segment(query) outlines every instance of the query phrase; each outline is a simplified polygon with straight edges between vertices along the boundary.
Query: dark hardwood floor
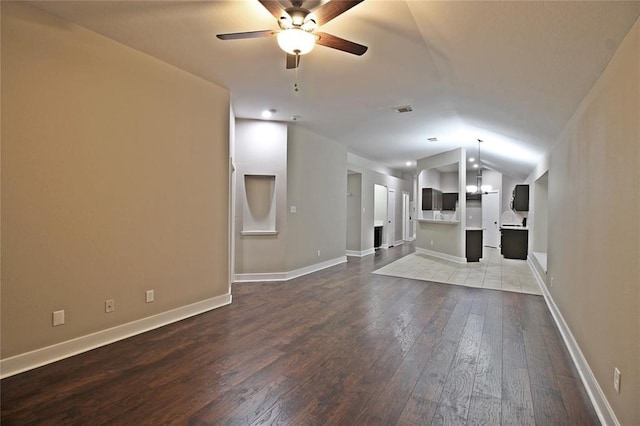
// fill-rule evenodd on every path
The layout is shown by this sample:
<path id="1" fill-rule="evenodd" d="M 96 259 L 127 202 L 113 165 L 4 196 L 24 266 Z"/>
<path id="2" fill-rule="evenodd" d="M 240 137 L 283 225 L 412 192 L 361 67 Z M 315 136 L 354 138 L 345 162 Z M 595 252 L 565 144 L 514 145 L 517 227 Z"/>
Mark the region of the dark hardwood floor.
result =
<path id="1" fill-rule="evenodd" d="M 414 250 L 407 244 L 360 259 L 350 258 L 348 263 L 287 282 L 239 284 L 233 285 L 234 304 L 1 381 L 1 421 L 3 425 L 32 424 L 172 424 L 411 425 L 415 424 L 524 425 L 586 425 L 600 424 L 542 297 L 522 294 L 438 284 L 371 274 L 374 270 Z"/>

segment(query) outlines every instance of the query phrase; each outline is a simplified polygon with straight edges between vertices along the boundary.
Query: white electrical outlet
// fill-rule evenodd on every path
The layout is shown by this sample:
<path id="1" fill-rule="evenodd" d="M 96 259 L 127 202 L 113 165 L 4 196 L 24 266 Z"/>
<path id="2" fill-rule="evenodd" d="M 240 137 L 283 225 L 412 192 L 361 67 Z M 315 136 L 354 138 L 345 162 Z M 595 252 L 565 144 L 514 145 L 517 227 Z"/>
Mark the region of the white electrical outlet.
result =
<path id="1" fill-rule="evenodd" d="M 321 254 L 320 250 L 317 250 L 317 256 L 319 257 Z"/>
<path id="2" fill-rule="evenodd" d="M 614 369 L 614 380 L 613 385 L 614 383 L 614 388 L 618 394 L 620 392 L 621 374 L 618 368 L 616 366 Z"/>
<path id="3" fill-rule="evenodd" d="M 290 206 L 290 213 L 294 214 L 298 211 L 297 210 L 296 206 Z"/>
<path id="4" fill-rule="evenodd" d="M 105 301 L 105 311 L 106 313 L 110 313 L 114 311 L 115 309 L 115 303 L 114 299 L 110 299 Z"/>
<path id="5" fill-rule="evenodd" d="M 554 277 L 552 276 L 550 280 L 550 287 L 553 287 L 554 285 Z"/>
<path id="6" fill-rule="evenodd" d="M 147 290 L 146 292 L 145 299 L 146 303 L 150 303 L 154 301 L 155 299 L 154 290 Z"/>
<path id="7" fill-rule="evenodd" d="M 63 325 L 65 324 L 65 312 L 64 310 L 60 310 L 58 311 L 54 311 L 53 314 L 53 327 Z"/>
<path id="8" fill-rule="evenodd" d="M 430 240 L 430 245 L 433 245 L 434 244 L 433 240 Z"/>

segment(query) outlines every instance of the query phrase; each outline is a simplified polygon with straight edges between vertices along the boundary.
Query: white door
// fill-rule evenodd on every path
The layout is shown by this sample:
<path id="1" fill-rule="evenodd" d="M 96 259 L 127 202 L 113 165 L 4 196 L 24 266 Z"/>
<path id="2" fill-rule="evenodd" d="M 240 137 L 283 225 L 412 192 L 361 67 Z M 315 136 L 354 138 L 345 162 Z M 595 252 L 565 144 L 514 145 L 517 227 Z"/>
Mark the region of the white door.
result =
<path id="1" fill-rule="evenodd" d="M 395 243 L 395 195 L 395 191 L 389 188 L 388 195 L 388 208 L 387 221 L 388 219 L 387 228 L 387 243 L 388 247 L 392 247 Z"/>
<path id="2" fill-rule="evenodd" d="M 499 246 L 500 236 L 499 226 L 500 202 L 499 192 L 490 192 L 482 195 L 482 211 L 483 233 L 483 245 L 496 248 Z"/>
<path id="3" fill-rule="evenodd" d="M 402 204 L 403 208 L 402 212 L 403 218 L 403 225 L 402 229 L 403 235 L 403 240 L 408 241 L 410 240 L 410 227 L 411 229 L 410 222 L 410 207 L 409 194 L 403 191 L 402 198 L 403 202 Z"/>

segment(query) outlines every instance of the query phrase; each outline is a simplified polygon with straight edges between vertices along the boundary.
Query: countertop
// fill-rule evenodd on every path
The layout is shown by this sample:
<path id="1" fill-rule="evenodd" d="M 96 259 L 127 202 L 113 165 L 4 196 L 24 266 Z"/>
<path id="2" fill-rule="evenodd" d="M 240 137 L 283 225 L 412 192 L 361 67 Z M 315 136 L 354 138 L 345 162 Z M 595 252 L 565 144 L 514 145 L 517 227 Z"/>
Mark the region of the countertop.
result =
<path id="1" fill-rule="evenodd" d="M 466 227 L 465 229 L 468 231 L 482 231 L 485 229 L 481 227 Z"/>
<path id="2" fill-rule="evenodd" d="M 431 223 L 444 224 L 451 225 L 460 223 L 460 221 L 456 220 L 447 220 L 427 219 L 423 219 L 417 218 L 416 221 L 421 222 Z"/>
<path id="3" fill-rule="evenodd" d="M 521 225 L 501 225 L 500 229 L 503 230 L 523 230 L 527 231 L 528 229 L 528 227 L 524 227 Z"/>

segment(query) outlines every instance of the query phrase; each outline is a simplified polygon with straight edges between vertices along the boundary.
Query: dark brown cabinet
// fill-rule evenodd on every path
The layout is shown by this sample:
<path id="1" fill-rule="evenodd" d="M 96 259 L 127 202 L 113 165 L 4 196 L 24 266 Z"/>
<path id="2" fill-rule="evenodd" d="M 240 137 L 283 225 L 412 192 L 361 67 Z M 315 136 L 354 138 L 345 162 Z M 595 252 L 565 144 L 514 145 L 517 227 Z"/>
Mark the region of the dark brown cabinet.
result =
<path id="1" fill-rule="evenodd" d="M 501 228 L 501 253 L 505 258 L 512 259 L 521 259 L 526 260 L 528 252 L 528 229 L 519 229 L 515 228 L 513 229 Z"/>
<path id="2" fill-rule="evenodd" d="M 456 209 L 456 204 L 458 200 L 458 193 L 443 193 L 442 196 L 442 210 L 445 211 L 455 211 Z"/>
<path id="3" fill-rule="evenodd" d="M 382 238 L 383 226 L 375 226 L 374 229 L 374 248 L 378 248 L 381 246 L 382 242 Z"/>
<path id="4" fill-rule="evenodd" d="M 442 210 L 442 192 L 434 188 L 422 188 L 422 210 Z"/>
<path id="5" fill-rule="evenodd" d="M 480 229 L 476 230 L 466 230 L 466 256 L 467 262 L 479 262 L 479 259 L 482 257 L 483 231 Z"/>
<path id="6" fill-rule="evenodd" d="M 529 185 L 522 184 L 520 185 L 516 185 L 513 191 L 512 196 L 512 204 L 511 208 L 515 211 L 529 211 Z"/>
<path id="7" fill-rule="evenodd" d="M 481 201 L 481 193 L 466 193 L 466 200 L 469 201 Z"/>

